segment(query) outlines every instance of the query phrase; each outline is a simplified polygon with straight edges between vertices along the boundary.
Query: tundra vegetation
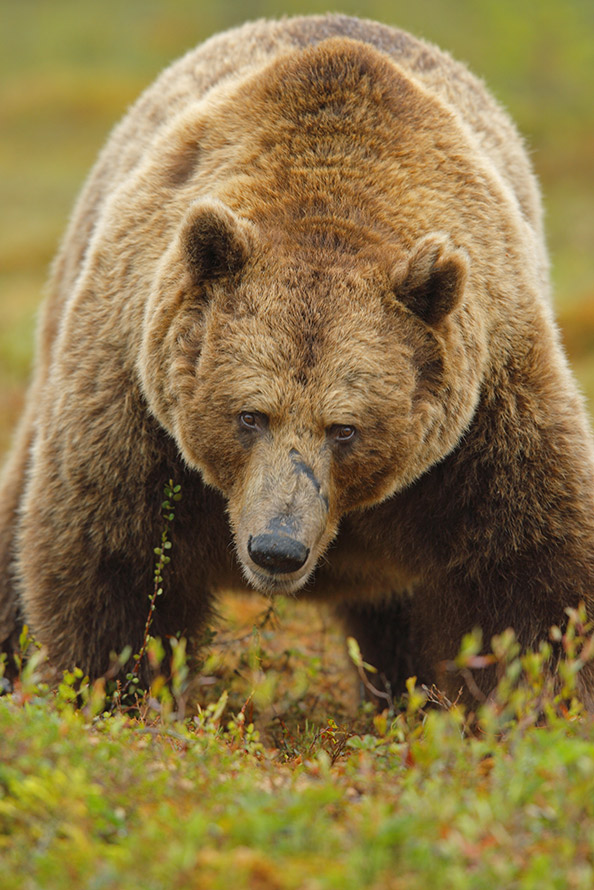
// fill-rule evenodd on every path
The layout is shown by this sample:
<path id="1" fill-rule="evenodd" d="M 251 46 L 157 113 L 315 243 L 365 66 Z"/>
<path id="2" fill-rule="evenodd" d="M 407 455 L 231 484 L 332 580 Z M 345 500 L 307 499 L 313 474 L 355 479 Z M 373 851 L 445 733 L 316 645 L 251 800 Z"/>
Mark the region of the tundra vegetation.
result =
<path id="1" fill-rule="evenodd" d="M 413 677 L 401 702 L 378 713 L 368 705 L 354 709 L 337 636 L 312 608 L 237 601 L 228 608 L 224 629 L 215 635 L 197 683 L 192 687 L 181 639 L 149 690 L 140 690 L 132 672 L 117 696 L 107 697 L 103 679 L 90 684 L 76 671 L 65 673 L 57 691 L 51 691 L 35 676 L 43 656 L 23 632 L 23 666 L 13 692 L 0 703 L 0 854 L 2 887 L 45 888 L 178 888 L 248 888 L 420 890 L 429 886 L 460 888 L 591 888 L 594 877 L 594 758 L 593 725 L 575 696 L 576 675 L 593 653 L 591 630 L 578 609 L 570 615 L 566 632 L 551 632 L 564 651 L 556 689 L 544 679 L 550 644 L 521 657 L 511 632 L 493 640 L 492 656 L 501 677 L 495 694 L 472 715 L 434 689 L 417 688 Z M 479 639 L 470 635 L 456 660 L 469 684 L 488 659 L 476 655 Z M 365 676 L 356 644 L 350 642 L 353 675 Z M 156 665 L 164 653 L 158 641 L 148 640 L 147 654 Z"/>
<path id="2" fill-rule="evenodd" d="M 563 632 L 551 630 L 564 652 L 557 687 L 544 681 L 548 646 L 520 657 L 511 633 L 495 639 L 491 649 L 500 679 L 496 694 L 473 714 L 411 680 L 404 700 L 379 712 L 356 704 L 359 684 L 378 682 L 363 666 L 355 643 L 345 655 L 338 630 L 314 606 L 256 598 L 226 601 L 196 681 L 180 639 L 167 658 L 147 631 L 144 653 L 158 669 L 151 689 L 140 690 L 133 671 L 116 690 L 67 672 L 57 690 L 49 690 L 40 679 L 43 655 L 25 630 L 21 638 L 22 667 L 13 692 L 0 700 L 0 888 L 228 888 L 363 888 L 591 888 L 594 883 L 594 726 L 575 696 L 575 677 L 592 654 L 591 629 L 578 609 Z M 214 31 L 235 23 L 240 15 L 181 0 L 171 9 L 157 2 L 103 3 L 101 12 L 65 1 L 18 4 L 2 0 L 0 202 L 4 210 L 0 224 L 0 446 L 3 450 L 20 409 L 31 356 L 34 311 L 71 202 L 111 123 L 168 60 Z M 594 14 L 587 0 L 545 0 L 524 14 L 509 0 L 477 5 L 426 0 L 415 5 L 371 3 L 365 13 L 435 40 L 484 76 L 527 135 L 545 195 L 558 309 L 571 359 L 591 403 L 594 396 L 594 322 L 591 249 L 594 233 L 592 146 L 594 142 Z M 155 542 L 155 571 L 161 579 L 147 597 L 167 594 L 167 558 L 175 559 L 174 518 L 169 535 Z M 326 11 L 327 4 L 263 4 L 242 6 L 241 16 Z M 467 637 L 457 661 L 468 683 L 485 665 L 476 636 Z M 342 11 L 361 11 L 345 1 Z"/>

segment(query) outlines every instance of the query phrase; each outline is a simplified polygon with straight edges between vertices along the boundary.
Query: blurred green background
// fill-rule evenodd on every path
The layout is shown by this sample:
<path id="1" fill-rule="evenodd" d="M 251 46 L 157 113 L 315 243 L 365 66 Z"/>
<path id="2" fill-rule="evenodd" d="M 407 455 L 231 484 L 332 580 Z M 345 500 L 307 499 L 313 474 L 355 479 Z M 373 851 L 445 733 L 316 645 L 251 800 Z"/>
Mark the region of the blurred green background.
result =
<path id="1" fill-rule="evenodd" d="M 35 317 L 50 263 L 74 199 L 111 126 L 163 66 L 212 33 L 255 17 L 340 11 L 376 19 L 402 27 L 439 44 L 480 74 L 514 117 L 527 140 L 543 188 L 556 297 L 561 324 L 572 361 L 592 407 L 594 397 L 594 0 L 414 0 L 379 0 L 365 3 L 352 0 L 302 0 L 298 2 L 205 0 L 101 0 L 0 0 L 0 454 L 6 447 L 21 406 L 31 360 Z"/>

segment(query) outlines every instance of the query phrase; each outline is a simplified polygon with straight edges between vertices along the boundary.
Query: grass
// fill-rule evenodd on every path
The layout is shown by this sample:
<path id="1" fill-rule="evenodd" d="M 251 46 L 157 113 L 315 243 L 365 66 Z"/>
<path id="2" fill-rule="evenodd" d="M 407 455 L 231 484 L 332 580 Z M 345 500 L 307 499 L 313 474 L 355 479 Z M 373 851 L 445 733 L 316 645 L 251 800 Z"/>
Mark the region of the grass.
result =
<path id="1" fill-rule="evenodd" d="M 133 710 L 107 707 L 102 683 L 84 684 L 76 699 L 77 676 L 67 673 L 58 691 L 49 691 L 36 675 L 36 657 L 25 667 L 13 694 L 0 700 L 0 840 L 0 888 L 102 888 L 106 890 L 229 887 L 285 890 L 465 888 L 591 888 L 594 878 L 594 749 L 592 718 L 585 715 L 574 694 L 575 676 L 593 649 L 580 613 L 573 613 L 562 642 L 566 655 L 557 692 L 543 680 L 547 650 L 520 658 L 509 634 L 494 642 L 502 676 L 494 700 L 483 706 L 472 729 L 461 707 L 427 707 L 427 692 L 411 684 L 400 711 L 375 715 L 365 706 L 353 711 L 336 679 L 344 676 L 344 666 L 336 663 L 325 626 L 312 630 L 312 607 L 281 607 L 291 635 L 307 642 L 302 649 L 282 648 L 282 635 L 270 628 L 270 611 L 240 602 L 228 607 L 227 638 L 216 645 L 202 675 L 202 685 L 191 693 L 182 659 L 172 671 L 177 703 L 157 680 Z M 472 670 L 477 665 L 475 640 L 468 639 L 459 662 Z M 231 640 L 236 661 L 231 665 L 224 651 Z"/>

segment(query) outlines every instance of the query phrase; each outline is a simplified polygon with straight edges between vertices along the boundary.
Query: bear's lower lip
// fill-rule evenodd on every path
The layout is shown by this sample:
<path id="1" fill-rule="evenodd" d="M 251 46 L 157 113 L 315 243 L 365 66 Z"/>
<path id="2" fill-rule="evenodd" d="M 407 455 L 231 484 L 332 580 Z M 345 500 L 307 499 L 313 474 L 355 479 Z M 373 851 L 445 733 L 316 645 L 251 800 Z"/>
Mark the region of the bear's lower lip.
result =
<path id="1" fill-rule="evenodd" d="M 256 571 L 250 567 L 243 565 L 244 573 L 249 583 L 259 591 L 265 593 L 281 593 L 290 594 L 295 593 L 304 586 L 310 576 L 310 572 L 304 572 L 300 576 L 289 578 L 285 576 L 276 574 L 268 574 L 260 571 Z"/>

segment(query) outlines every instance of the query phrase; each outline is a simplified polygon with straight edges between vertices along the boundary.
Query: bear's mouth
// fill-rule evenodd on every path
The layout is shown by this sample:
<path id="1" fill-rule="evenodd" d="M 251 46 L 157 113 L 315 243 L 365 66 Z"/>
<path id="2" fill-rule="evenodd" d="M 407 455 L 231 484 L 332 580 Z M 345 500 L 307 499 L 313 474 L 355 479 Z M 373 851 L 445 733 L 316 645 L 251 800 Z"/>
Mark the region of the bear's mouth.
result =
<path id="1" fill-rule="evenodd" d="M 280 593 L 289 595 L 295 594 L 306 585 L 312 574 L 315 564 L 306 566 L 299 573 L 283 574 L 268 571 L 262 568 L 249 567 L 242 559 L 241 566 L 244 577 L 249 585 L 264 594 Z"/>

